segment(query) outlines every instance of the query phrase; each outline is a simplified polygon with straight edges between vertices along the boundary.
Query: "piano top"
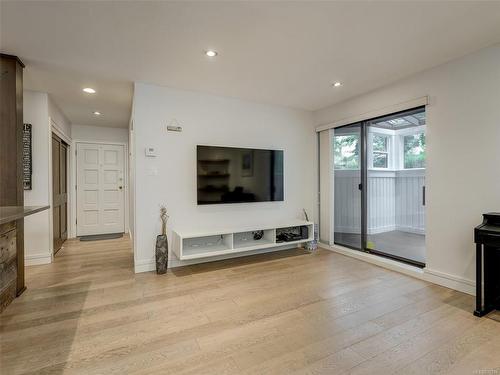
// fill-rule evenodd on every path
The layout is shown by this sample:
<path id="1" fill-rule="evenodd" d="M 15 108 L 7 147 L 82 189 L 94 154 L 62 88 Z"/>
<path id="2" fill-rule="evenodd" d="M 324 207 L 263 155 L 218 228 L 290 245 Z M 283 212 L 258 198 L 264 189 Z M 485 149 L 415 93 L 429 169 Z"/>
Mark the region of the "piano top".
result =
<path id="1" fill-rule="evenodd" d="M 500 221 L 500 212 L 491 212 L 483 214 L 483 217 L 491 219 L 499 219 Z"/>
<path id="2" fill-rule="evenodd" d="M 485 243 L 491 241 L 493 238 L 496 245 L 500 240 L 500 213 L 491 212 L 489 213 L 483 214 L 483 222 L 475 228 L 474 235 L 476 243 Z"/>
<path id="3" fill-rule="evenodd" d="M 483 214 L 483 223 L 480 225 L 482 226 L 486 225 L 491 226 L 499 226 L 500 228 L 500 213 L 491 212 L 489 213 Z"/>

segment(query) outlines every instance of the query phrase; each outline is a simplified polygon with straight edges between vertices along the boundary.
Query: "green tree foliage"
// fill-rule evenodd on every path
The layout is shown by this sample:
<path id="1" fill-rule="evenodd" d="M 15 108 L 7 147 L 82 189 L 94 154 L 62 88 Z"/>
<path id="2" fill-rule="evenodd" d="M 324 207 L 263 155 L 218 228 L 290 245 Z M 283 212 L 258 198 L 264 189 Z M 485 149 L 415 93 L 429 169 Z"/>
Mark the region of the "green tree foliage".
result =
<path id="1" fill-rule="evenodd" d="M 373 135 L 373 151 L 377 151 L 386 152 L 387 150 L 387 137 L 383 135 Z"/>
<path id="2" fill-rule="evenodd" d="M 359 145 L 359 135 L 340 135 L 334 137 L 334 163 L 335 169 L 359 169 L 359 156 L 360 152 Z"/>
<path id="3" fill-rule="evenodd" d="M 426 164 L 426 142 L 424 133 L 420 133 L 418 134 L 404 136 L 404 168 L 408 169 L 413 168 L 425 168 Z"/>

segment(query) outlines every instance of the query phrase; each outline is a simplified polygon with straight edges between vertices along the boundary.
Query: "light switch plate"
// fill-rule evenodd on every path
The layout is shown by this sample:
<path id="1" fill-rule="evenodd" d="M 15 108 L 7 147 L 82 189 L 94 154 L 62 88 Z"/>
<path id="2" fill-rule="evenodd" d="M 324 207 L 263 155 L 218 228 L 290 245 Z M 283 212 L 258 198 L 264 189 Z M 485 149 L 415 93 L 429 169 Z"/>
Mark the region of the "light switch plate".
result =
<path id="1" fill-rule="evenodd" d="M 145 153 L 146 157 L 155 157 L 157 156 L 156 149 L 153 147 L 146 147 L 145 149 Z"/>

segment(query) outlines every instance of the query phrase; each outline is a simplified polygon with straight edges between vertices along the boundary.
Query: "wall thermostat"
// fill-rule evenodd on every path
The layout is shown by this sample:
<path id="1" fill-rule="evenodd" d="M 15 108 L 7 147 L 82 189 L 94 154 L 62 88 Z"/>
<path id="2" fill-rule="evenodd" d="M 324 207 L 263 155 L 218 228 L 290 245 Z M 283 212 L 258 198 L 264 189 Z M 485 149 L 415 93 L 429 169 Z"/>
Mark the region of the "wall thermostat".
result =
<path id="1" fill-rule="evenodd" d="M 145 153 L 146 157 L 155 157 L 157 156 L 156 149 L 153 147 L 146 147 L 145 149 Z"/>
<path id="2" fill-rule="evenodd" d="M 172 132 L 182 132 L 182 128 L 177 120 L 177 119 L 173 118 L 167 125 L 167 131 Z"/>
<path id="3" fill-rule="evenodd" d="M 182 132 L 182 127 L 178 126 L 169 126 L 171 125 L 167 126 L 167 131 Z"/>

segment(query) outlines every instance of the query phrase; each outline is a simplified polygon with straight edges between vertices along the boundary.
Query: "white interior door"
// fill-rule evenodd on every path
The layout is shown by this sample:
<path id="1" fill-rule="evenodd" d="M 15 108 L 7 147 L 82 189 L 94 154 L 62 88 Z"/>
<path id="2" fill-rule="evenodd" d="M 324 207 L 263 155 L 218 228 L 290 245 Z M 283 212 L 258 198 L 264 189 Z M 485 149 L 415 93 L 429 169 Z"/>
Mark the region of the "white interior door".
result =
<path id="1" fill-rule="evenodd" d="M 95 144 L 87 143 L 77 143 L 77 236 L 114 233 L 124 233 L 124 145 Z"/>

